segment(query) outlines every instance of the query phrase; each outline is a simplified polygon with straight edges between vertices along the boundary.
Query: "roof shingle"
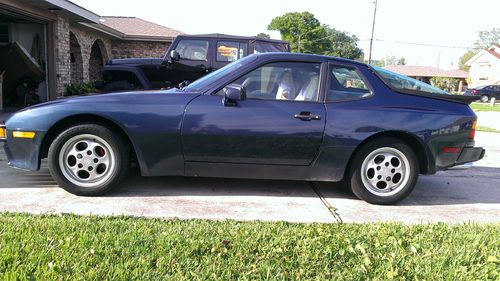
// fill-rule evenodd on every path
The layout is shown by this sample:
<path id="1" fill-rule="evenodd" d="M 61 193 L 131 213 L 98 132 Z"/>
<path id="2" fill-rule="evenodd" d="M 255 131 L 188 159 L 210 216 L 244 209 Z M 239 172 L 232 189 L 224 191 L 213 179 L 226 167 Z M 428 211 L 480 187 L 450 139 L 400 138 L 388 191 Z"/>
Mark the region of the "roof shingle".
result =
<path id="1" fill-rule="evenodd" d="M 101 23 L 106 26 L 118 31 L 128 36 L 137 36 L 160 37 L 166 37 L 173 38 L 184 33 L 180 31 L 151 22 L 139 18 L 133 17 L 102 16 L 101 19 Z"/>

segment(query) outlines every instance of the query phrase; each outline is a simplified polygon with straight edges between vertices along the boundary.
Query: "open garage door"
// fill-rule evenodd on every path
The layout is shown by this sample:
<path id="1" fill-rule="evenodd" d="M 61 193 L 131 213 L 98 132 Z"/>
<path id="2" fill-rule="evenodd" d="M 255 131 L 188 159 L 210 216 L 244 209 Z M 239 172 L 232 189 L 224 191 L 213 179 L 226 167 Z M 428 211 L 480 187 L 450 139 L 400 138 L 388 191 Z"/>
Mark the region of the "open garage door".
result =
<path id="1" fill-rule="evenodd" d="M 48 99 L 47 76 L 47 27 L 46 23 L 15 12 L 9 11 L 8 9 L 0 8 L 0 73 L 1 89 L 0 110 L 9 111 L 44 101 Z"/>

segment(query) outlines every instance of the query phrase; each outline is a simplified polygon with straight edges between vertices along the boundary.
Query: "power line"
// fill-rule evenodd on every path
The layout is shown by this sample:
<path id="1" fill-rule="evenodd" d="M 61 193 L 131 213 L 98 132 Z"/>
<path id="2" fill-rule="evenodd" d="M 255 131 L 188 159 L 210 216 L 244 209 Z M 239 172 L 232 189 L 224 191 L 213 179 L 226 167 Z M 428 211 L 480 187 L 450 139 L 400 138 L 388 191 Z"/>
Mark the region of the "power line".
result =
<path id="1" fill-rule="evenodd" d="M 415 42 L 401 41 L 393 41 L 381 39 L 374 39 L 375 41 L 382 42 L 394 43 L 398 44 L 411 45 L 421 46 L 430 47 L 435 47 L 455 49 L 471 49 L 480 50 L 484 48 L 472 47 L 461 46 L 445 45 L 438 44 L 422 43 Z M 362 41 L 366 41 L 371 39 L 365 39 L 363 40 L 359 40 Z"/>

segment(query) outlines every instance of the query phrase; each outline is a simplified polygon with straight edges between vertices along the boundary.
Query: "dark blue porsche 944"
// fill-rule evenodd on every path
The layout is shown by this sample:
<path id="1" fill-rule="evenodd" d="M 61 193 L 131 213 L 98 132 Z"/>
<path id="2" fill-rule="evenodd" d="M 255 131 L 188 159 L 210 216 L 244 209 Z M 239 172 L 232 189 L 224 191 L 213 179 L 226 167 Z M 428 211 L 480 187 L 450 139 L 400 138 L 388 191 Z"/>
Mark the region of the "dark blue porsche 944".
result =
<path id="1" fill-rule="evenodd" d="M 200 79 L 184 88 L 164 91 L 116 93 L 56 100 L 28 108 L 13 115 L 0 130 L 10 167 L 35 171 L 39 169 L 41 159 L 46 158 L 52 175 L 58 184 L 71 193 L 90 196 L 103 194 L 119 184 L 127 174 L 131 162 L 137 162 L 143 176 L 180 176 L 223 177 L 345 182 L 359 198 L 375 204 L 390 204 L 405 198 L 414 188 L 419 174 L 432 174 L 456 165 L 480 160 L 485 150 L 474 146 L 476 116 L 468 105 L 475 97 L 451 95 L 422 82 L 362 63 L 338 58 L 302 54 L 270 53 L 246 57 Z"/>

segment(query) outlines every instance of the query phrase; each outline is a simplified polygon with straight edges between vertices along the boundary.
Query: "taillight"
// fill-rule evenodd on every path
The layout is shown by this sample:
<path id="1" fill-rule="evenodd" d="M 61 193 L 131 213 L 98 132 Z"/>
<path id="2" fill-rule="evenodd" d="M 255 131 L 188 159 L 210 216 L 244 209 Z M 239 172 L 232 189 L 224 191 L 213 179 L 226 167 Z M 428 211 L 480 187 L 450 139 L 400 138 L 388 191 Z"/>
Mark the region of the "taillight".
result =
<path id="1" fill-rule="evenodd" d="M 461 152 L 461 148 L 459 147 L 445 147 L 441 150 L 445 153 L 459 153 Z"/>
<path id="2" fill-rule="evenodd" d="M 477 124 L 477 120 L 474 120 L 473 124 L 472 125 L 471 131 L 469 133 L 469 137 L 470 139 L 474 139 L 475 135 L 476 128 Z"/>
<path id="3" fill-rule="evenodd" d="M 474 89 L 470 92 L 473 94 L 477 94 L 478 91 L 475 89 Z"/>

